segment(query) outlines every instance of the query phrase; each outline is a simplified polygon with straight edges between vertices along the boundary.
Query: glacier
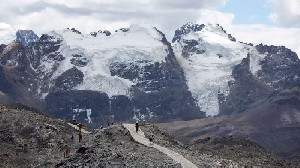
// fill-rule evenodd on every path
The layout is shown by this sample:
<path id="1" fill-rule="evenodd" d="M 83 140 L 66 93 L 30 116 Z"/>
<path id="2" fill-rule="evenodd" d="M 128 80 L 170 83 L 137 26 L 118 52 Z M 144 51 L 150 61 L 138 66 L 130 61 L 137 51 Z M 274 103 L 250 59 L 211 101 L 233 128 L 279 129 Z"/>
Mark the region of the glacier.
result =
<path id="1" fill-rule="evenodd" d="M 87 66 L 77 67 L 84 75 L 83 83 L 76 87 L 77 90 L 90 90 L 103 92 L 107 93 L 110 97 L 117 95 L 125 95 L 130 97 L 130 89 L 132 85 L 135 85 L 134 81 L 116 76 L 111 76 L 110 65 L 117 62 L 128 64 L 140 61 L 148 62 L 153 64 L 156 62 L 164 62 L 167 55 L 167 47 L 161 43 L 162 37 L 153 26 L 145 25 L 133 25 L 128 28 L 128 31 L 118 31 L 108 37 L 104 34 L 99 34 L 95 35 L 76 33 L 69 29 L 58 31 L 52 31 L 47 34 L 61 40 L 62 40 L 59 52 L 66 58 L 61 61 L 57 69 L 52 76 L 51 79 L 53 81 L 63 73 L 74 66 L 71 60 L 75 55 L 79 55 L 87 62 Z M 45 61 L 43 64 L 45 73 L 46 72 L 52 71 L 53 63 Z M 51 81 L 48 88 L 50 88 L 55 84 Z"/>
<path id="2" fill-rule="evenodd" d="M 255 47 L 230 39 L 228 34 L 224 31 L 222 27 L 218 25 L 209 24 L 201 27 L 201 29 L 194 29 L 196 26 L 192 23 L 188 23 L 178 30 L 184 32 L 180 39 L 176 39 L 172 44 L 176 58 L 182 67 L 186 76 L 188 86 L 193 95 L 202 111 L 206 112 L 206 116 L 216 116 L 219 112 L 219 105 L 218 94 L 228 95 L 229 91 L 228 82 L 234 80 L 231 75 L 233 67 L 241 62 L 242 59 L 247 57 L 248 52 L 250 55 L 250 71 L 254 74 L 261 69 L 259 62 L 266 56 L 263 54 L 259 54 Z M 185 47 L 192 44 L 195 45 L 191 52 L 185 51 L 188 47 Z M 190 54 L 184 55 L 183 53 L 187 52 Z M 194 30 L 188 30 L 193 28 Z"/>

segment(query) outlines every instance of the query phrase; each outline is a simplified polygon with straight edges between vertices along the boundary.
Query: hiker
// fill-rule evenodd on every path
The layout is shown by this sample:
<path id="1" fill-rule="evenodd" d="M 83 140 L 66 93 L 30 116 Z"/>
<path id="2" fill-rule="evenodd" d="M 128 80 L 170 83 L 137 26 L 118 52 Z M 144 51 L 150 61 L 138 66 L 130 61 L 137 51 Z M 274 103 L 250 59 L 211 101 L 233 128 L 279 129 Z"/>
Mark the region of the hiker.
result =
<path id="1" fill-rule="evenodd" d="M 84 125 L 82 123 L 78 123 L 77 125 L 79 129 L 79 132 L 81 132 L 81 130 Z"/>
<path id="2" fill-rule="evenodd" d="M 23 149 L 26 154 L 28 151 L 28 145 L 26 144 L 24 144 Z"/>
<path id="3" fill-rule="evenodd" d="M 64 153 L 64 158 L 65 158 L 69 157 L 70 153 L 70 148 L 67 148 Z"/>
<path id="4" fill-rule="evenodd" d="M 72 134 L 71 138 L 71 142 L 74 143 L 74 136 Z"/>
<path id="5" fill-rule="evenodd" d="M 80 131 L 79 133 L 79 141 L 80 143 L 82 139 L 82 135 Z"/>
<path id="6" fill-rule="evenodd" d="M 152 133 L 149 137 L 150 145 L 153 145 L 154 135 Z"/>
<path id="7" fill-rule="evenodd" d="M 82 138 L 81 130 L 83 126 L 83 124 L 79 123 L 77 125 L 79 129 L 79 142 L 81 142 Z"/>
<path id="8" fill-rule="evenodd" d="M 139 125 L 137 120 L 135 125 L 136 129 L 136 131 L 137 133 L 139 129 Z"/>

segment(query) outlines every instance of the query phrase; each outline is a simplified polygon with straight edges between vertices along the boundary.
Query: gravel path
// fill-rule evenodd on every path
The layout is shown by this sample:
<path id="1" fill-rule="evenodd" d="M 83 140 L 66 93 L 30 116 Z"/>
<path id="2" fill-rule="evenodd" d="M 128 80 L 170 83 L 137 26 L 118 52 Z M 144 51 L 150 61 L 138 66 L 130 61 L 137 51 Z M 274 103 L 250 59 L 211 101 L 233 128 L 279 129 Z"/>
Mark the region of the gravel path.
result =
<path id="1" fill-rule="evenodd" d="M 137 134 L 135 130 L 135 125 L 133 124 L 123 124 L 124 127 L 129 130 L 131 135 L 136 141 L 149 147 L 152 147 L 164 153 L 173 159 L 175 162 L 180 163 L 183 168 L 197 168 L 197 166 L 190 161 L 185 158 L 181 155 L 169 149 L 153 143 L 154 144 L 150 144 L 149 138 L 148 140 L 140 129 Z"/>

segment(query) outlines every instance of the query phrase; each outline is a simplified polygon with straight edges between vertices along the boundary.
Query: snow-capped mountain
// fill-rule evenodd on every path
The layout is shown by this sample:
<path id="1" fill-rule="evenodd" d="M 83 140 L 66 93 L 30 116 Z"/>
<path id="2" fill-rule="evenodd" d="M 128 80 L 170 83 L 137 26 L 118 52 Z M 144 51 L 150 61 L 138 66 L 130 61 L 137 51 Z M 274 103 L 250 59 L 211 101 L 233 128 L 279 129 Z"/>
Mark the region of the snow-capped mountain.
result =
<path id="1" fill-rule="evenodd" d="M 70 69 L 75 65 L 78 70 L 82 72 L 84 76 L 83 81 L 80 85 L 76 86 L 76 90 L 90 90 L 99 91 L 107 93 L 110 97 L 118 95 L 123 95 L 130 96 L 130 88 L 137 83 L 136 81 L 116 76 L 112 76 L 111 73 L 116 67 L 110 67 L 113 65 L 119 63 L 126 64 L 128 67 L 133 64 L 137 65 L 139 69 L 143 69 L 144 66 L 152 64 L 156 62 L 160 63 L 165 62 L 165 58 L 167 55 L 167 46 L 161 43 L 162 36 L 152 27 L 146 26 L 143 27 L 135 25 L 136 26 L 131 26 L 127 32 L 119 31 L 109 37 L 104 34 L 101 34 L 96 36 L 79 34 L 69 29 L 61 31 L 53 31 L 48 34 L 56 39 L 61 39 L 62 41 L 58 52 L 62 54 L 65 59 L 61 61 L 59 65 L 51 77 L 52 80 L 54 80 L 69 69 Z M 53 68 L 50 61 L 47 67 L 45 64 L 45 71 L 48 72 Z M 142 76 L 144 74 L 138 74 Z"/>
<path id="2" fill-rule="evenodd" d="M 187 119 L 190 117 L 203 117 L 203 113 L 199 109 L 187 88 L 183 71 L 175 58 L 172 47 L 166 39 L 164 34 L 155 28 L 147 25 L 134 25 L 128 28 L 123 28 L 118 30 L 113 34 L 107 31 L 100 31 L 85 35 L 73 28 L 59 31 L 52 31 L 41 36 L 37 42 L 33 41 L 26 45 L 16 42 L 9 45 L 5 48 L 2 54 L 2 64 L 19 69 L 23 69 L 19 73 L 30 93 L 40 100 L 46 103 L 45 111 L 49 113 L 61 118 L 83 118 L 90 123 L 99 124 L 111 119 L 102 119 L 109 117 L 114 116 L 115 120 L 121 120 L 146 119 L 151 120 L 172 119 L 176 118 Z"/>
<path id="3" fill-rule="evenodd" d="M 207 117 L 219 114 L 221 108 L 220 104 L 227 99 L 230 92 L 230 88 L 234 83 L 235 79 L 233 73 L 234 67 L 241 63 L 244 58 L 249 57 L 249 69 L 255 78 L 261 78 L 259 74 L 263 73 L 262 68 L 264 58 L 271 54 L 279 54 L 287 50 L 283 47 L 273 47 L 273 53 L 261 50 L 262 46 L 255 46 L 238 42 L 219 25 L 202 25 L 187 23 L 187 24 L 176 30 L 173 40 L 173 47 L 175 52 L 176 58 L 184 70 L 186 77 L 188 86 L 202 111 L 206 112 Z M 294 63 L 299 64 L 298 59 L 293 55 L 297 55 L 294 53 L 290 53 L 288 57 L 292 58 Z M 260 82 L 266 82 L 266 84 L 272 87 L 269 80 L 269 82 L 263 80 Z M 286 74 L 281 74 L 280 79 L 285 78 Z M 294 77 L 298 74 L 293 73 Z M 270 80 L 275 82 L 274 79 L 270 79 Z M 288 59 L 286 55 L 284 59 Z"/>
<path id="4" fill-rule="evenodd" d="M 282 47 L 246 44 L 238 41 L 218 25 L 202 25 L 187 23 L 175 31 L 173 43 L 169 43 L 162 32 L 149 25 L 134 25 L 128 28 L 122 28 L 112 33 L 106 30 L 101 30 L 88 34 L 84 34 L 74 28 L 57 31 L 52 31 L 37 38 L 33 31 L 24 31 L 17 33 L 17 40 L 7 45 L 0 45 L 0 73 L 7 78 L 1 78 L 1 82 L 5 83 L 5 87 L 0 87 L 0 91 L 7 97 L 15 97 L 11 100 L 26 103 L 35 101 L 27 98 L 29 93 L 34 99 L 42 102 L 44 106 L 34 105 L 39 108 L 56 117 L 68 119 L 77 119 L 93 126 L 97 126 L 110 120 L 120 121 L 139 120 L 162 121 L 178 119 L 191 119 L 223 114 L 240 113 L 249 105 L 258 99 L 275 91 L 300 85 L 300 63 L 296 54 L 290 50 Z M 17 87 L 24 94 L 18 94 L 13 90 Z"/>

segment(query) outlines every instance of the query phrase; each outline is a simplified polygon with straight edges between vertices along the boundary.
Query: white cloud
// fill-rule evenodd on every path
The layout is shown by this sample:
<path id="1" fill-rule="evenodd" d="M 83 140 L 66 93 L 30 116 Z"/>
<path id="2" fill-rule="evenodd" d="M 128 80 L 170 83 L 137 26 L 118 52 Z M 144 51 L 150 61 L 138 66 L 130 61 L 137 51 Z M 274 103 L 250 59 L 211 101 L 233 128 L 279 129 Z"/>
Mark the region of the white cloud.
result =
<path id="1" fill-rule="evenodd" d="M 275 23 L 277 23 L 286 26 L 300 26 L 300 1 L 298 0 L 267 0 L 268 3 L 274 11 L 274 12 L 269 15 L 269 19 Z"/>
<path id="2" fill-rule="evenodd" d="M 12 28 L 13 27 L 9 24 L 2 22 L 0 22 L 0 30 L 7 30 Z"/>
<path id="3" fill-rule="evenodd" d="M 261 43 L 269 45 L 284 46 L 291 49 L 298 54 L 298 57 L 300 57 L 300 28 L 290 28 L 276 27 L 272 27 L 264 25 L 260 25 L 258 24 L 256 25 L 233 25 L 225 27 L 228 30 L 226 31 L 230 33 L 239 41 L 245 42 L 248 43 L 259 44 Z"/>
<path id="4" fill-rule="evenodd" d="M 215 24 L 219 24 L 224 26 L 229 25 L 231 25 L 234 18 L 234 14 L 230 13 L 225 13 L 216 11 L 208 10 L 201 10 L 199 13 L 199 19 L 197 21 L 198 23 L 202 23 L 206 24 L 208 23 Z"/>
<path id="5" fill-rule="evenodd" d="M 213 11 L 218 7 L 224 6 L 227 0 L 163 0 L 165 1 L 157 0 L 84 0 L 86 1 L 78 0 L 38 0 L 14 1 L 8 1 L 0 0 L 0 22 L 5 22 L 18 28 L 32 29 L 40 34 L 54 29 L 60 29 L 68 27 L 75 27 L 81 31 L 87 33 L 91 31 L 95 31 L 101 29 L 108 29 L 113 30 L 117 28 L 139 23 L 147 23 L 166 31 L 174 30 L 187 22 L 196 22 L 200 18 L 204 18 L 203 15 L 210 16 L 211 19 L 215 19 L 208 13 L 213 13 L 218 19 L 223 14 Z"/>

